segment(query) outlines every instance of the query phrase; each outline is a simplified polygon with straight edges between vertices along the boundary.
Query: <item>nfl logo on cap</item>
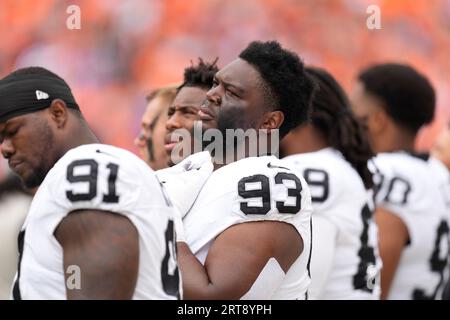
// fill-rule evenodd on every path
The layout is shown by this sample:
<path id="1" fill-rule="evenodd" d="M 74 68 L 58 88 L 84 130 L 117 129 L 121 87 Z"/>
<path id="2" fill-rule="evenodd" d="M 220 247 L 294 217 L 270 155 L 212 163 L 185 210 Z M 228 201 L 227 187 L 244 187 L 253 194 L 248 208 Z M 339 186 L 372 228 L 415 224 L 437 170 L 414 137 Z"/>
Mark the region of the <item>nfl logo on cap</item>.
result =
<path id="1" fill-rule="evenodd" d="M 36 90 L 36 94 L 37 100 L 46 99 L 50 98 L 49 97 L 49 95 L 45 92 L 38 90 Z"/>

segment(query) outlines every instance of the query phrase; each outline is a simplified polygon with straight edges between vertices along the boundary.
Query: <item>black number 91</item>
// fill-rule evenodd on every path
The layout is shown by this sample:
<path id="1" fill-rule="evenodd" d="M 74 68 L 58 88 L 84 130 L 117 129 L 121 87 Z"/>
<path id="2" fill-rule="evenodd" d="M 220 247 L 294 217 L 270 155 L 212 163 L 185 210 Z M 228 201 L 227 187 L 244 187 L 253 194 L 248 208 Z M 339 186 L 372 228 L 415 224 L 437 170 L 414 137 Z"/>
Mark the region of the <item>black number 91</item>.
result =
<path id="1" fill-rule="evenodd" d="M 93 159 L 84 159 L 80 160 L 76 160 L 69 164 L 67 168 L 67 180 L 71 183 L 83 182 L 88 183 L 88 191 L 84 193 L 74 193 L 73 190 L 67 190 L 66 195 L 69 200 L 73 202 L 82 201 L 89 201 L 95 198 L 97 194 L 98 166 L 99 167 L 98 162 Z M 119 197 L 116 193 L 116 183 L 119 166 L 113 163 L 108 163 L 106 167 L 109 169 L 110 173 L 108 177 L 108 193 L 103 195 L 103 202 L 108 203 L 119 203 Z M 75 174 L 75 167 L 89 167 L 88 173 L 84 174 Z"/>

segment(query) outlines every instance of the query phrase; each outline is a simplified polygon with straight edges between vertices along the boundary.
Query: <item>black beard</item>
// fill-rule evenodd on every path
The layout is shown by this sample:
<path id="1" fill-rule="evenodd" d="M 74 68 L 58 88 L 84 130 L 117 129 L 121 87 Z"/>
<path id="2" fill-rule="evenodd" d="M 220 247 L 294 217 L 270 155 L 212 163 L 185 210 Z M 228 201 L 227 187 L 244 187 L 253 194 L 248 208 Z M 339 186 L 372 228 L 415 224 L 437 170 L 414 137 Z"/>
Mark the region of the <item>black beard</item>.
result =
<path id="1" fill-rule="evenodd" d="M 226 113 L 222 112 L 219 112 L 218 117 L 217 123 L 218 129 L 223 135 L 225 138 L 227 129 L 241 129 L 245 130 L 250 126 L 245 123 L 245 119 L 243 119 L 242 112 L 239 108 L 229 108 Z"/>
<path id="2" fill-rule="evenodd" d="M 49 171 L 41 167 L 33 172 L 33 173 L 28 179 L 23 182 L 26 188 L 31 189 L 40 186 L 41 184 L 44 180 L 48 172 Z"/>
<path id="3" fill-rule="evenodd" d="M 232 141 L 228 141 L 226 133 L 227 129 L 237 130 L 238 129 L 246 130 L 252 128 L 256 128 L 256 123 L 250 122 L 252 123 L 247 123 L 245 119 L 242 114 L 242 110 L 238 108 L 232 108 L 227 110 L 227 114 L 219 112 L 217 124 L 218 124 L 218 129 L 221 133 L 224 138 L 224 153 L 228 149 L 236 150 L 237 147 L 245 142 L 245 140 L 240 140 L 235 136 Z"/>
<path id="4" fill-rule="evenodd" d="M 39 186 L 44 180 L 46 176 L 55 163 L 58 159 L 54 161 L 48 158 L 53 154 L 50 152 L 54 146 L 54 138 L 53 133 L 47 123 L 45 123 L 41 133 L 42 140 L 47 142 L 42 146 L 40 155 L 39 156 L 39 160 L 40 166 L 34 169 L 32 174 L 24 181 L 24 185 L 28 188 L 34 188 Z"/>

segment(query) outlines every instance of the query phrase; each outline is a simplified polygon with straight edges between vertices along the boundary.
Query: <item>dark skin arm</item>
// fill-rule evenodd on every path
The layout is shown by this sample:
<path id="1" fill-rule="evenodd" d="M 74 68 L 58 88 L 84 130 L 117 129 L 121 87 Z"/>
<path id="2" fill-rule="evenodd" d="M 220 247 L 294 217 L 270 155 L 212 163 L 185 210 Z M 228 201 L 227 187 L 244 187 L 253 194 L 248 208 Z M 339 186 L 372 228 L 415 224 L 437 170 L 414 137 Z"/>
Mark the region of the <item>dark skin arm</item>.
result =
<path id="1" fill-rule="evenodd" d="M 405 224 L 398 216 L 383 208 L 377 208 L 375 216 L 376 222 L 378 226 L 379 242 L 379 249 L 381 258 L 383 263 L 383 267 L 381 273 L 381 299 L 387 299 L 390 288 L 404 248 L 409 238 L 409 234 Z"/>
<path id="2" fill-rule="evenodd" d="M 300 236 L 293 226 L 282 222 L 266 221 L 262 222 L 251 222 L 235 225 L 222 232 L 214 241 L 209 251 L 204 267 L 190 250 L 187 244 L 183 242 L 177 243 L 179 265 L 183 279 L 184 299 L 239 299 L 249 290 L 270 258 L 274 257 L 278 262 L 283 270 L 287 272 L 303 250 L 303 242 Z"/>
<path id="3" fill-rule="evenodd" d="M 139 261 L 139 243 L 138 232 L 129 219 L 119 214 L 105 211 L 93 210 L 80 210 L 72 212 L 61 221 L 54 234 L 63 249 L 64 255 L 64 271 L 71 265 L 79 266 L 81 273 L 81 289 L 67 289 L 67 299 L 131 299 L 134 293 L 138 273 Z M 65 272 L 66 284 L 67 278 L 72 275 Z"/>

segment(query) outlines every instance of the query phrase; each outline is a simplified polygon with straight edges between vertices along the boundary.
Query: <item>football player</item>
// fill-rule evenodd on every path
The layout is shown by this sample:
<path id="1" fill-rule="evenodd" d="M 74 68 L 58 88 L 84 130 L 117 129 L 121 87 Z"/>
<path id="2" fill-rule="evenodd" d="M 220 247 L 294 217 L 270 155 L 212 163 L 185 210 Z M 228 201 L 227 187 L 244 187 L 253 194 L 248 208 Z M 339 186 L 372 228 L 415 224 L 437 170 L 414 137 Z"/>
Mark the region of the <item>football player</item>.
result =
<path id="1" fill-rule="evenodd" d="M 383 261 L 383 268 L 381 276 L 381 297 L 385 299 L 439 299 L 448 276 L 447 262 L 449 233 L 448 214 L 446 210 L 439 181 L 436 177 L 433 163 L 428 157 L 416 153 L 414 149 L 416 136 L 419 129 L 433 120 L 435 108 L 435 92 L 428 79 L 410 66 L 398 64 L 382 64 L 368 68 L 359 74 L 357 83 L 352 93 L 352 105 L 355 113 L 365 125 L 372 148 L 377 155 L 374 159 L 373 169 L 376 188 L 375 199 L 377 208 L 376 219 L 379 230 L 380 253 Z"/>
<path id="2" fill-rule="evenodd" d="M 310 123 L 299 126 L 290 132 L 281 142 L 281 154 L 288 157 L 283 158 L 301 171 L 311 190 L 313 209 L 313 239 L 311 269 L 311 299 L 380 299 L 379 276 L 382 263 L 378 251 L 377 230 L 373 216 L 374 206 L 368 190 L 373 186 L 372 176 L 366 164 L 372 156 L 369 144 L 361 127 L 351 112 L 348 100 L 342 88 L 330 74 L 322 69 L 308 67 L 306 71 L 313 76 L 319 86 L 319 90 L 313 101 L 313 109 Z"/>
<path id="3" fill-rule="evenodd" d="M 12 291 L 14 299 L 180 299 L 180 278 L 177 266 L 174 247 L 173 209 L 170 205 L 154 173 L 147 164 L 128 151 L 99 143 L 84 119 L 67 83 L 54 73 L 39 67 L 30 67 L 15 71 L 0 80 L 0 138 L 2 155 L 8 160 L 10 168 L 19 176 L 28 188 L 39 187 L 18 238 L 20 256 L 18 269 Z"/>
<path id="4" fill-rule="evenodd" d="M 166 126 L 165 147 L 169 161 L 167 165 L 172 166 L 195 152 L 194 147 L 194 140 L 190 139 L 191 148 L 189 154 L 179 154 L 172 152 L 178 141 L 173 133 L 179 129 L 183 129 L 187 130 L 191 133 L 190 137 L 193 138 L 194 128 L 194 123 L 200 120 L 198 113 L 200 107 L 205 100 L 207 91 L 212 87 L 214 75 L 218 70 L 217 63 L 217 59 L 211 63 L 204 62 L 200 57 L 198 64 L 190 66 L 184 70 L 184 78 L 183 83 L 179 86 L 174 100 L 168 109 L 167 116 Z"/>
<path id="5" fill-rule="evenodd" d="M 192 207 L 184 218 L 184 234 L 177 233 L 178 259 L 183 278 L 185 299 L 305 299 L 310 280 L 308 271 L 311 241 L 311 200 L 308 188 L 300 173 L 274 156 L 249 157 L 244 152 L 244 158 L 222 164 L 215 159 L 215 170 L 204 185 Z M 198 113 L 205 129 L 217 127 L 225 137 L 225 130 L 249 129 L 254 130 L 261 129 L 271 133 L 279 129 L 281 138 L 294 127 L 306 121 L 315 87 L 298 56 L 284 49 L 276 42 L 253 42 L 233 61 L 216 73 L 213 86 L 207 93 L 207 100 Z M 225 143 L 226 149 L 245 148 L 247 139 Z"/>
<path id="6" fill-rule="evenodd" d="M 183 217 L 192 205 L 204 183 L 212 172 L 213 168 L 210 155 L 207 151 L 201 152 L 201 143 L 200 150 L 194 150 L 194 123 L 199 123 L 200 117 L 198 113 L 200 107 L 205 100 L 207 91 L 212 87 L 215 73 L 218 71 L 217 63 L 217 59 L 211 63 L 205 62 L 200 57 L 198 64 L 187 67 L 184 71 L 184 77 L 183 82 L 177 89 L 175 98 L 168 109 L 167 114 L 165 137 L 165 149 L 169 168 L 163 169 L 156 172 L 159 179 L 164 185 L 171 198 L 172 202 L 179 210 Z M 182 137 L 188 140 L 181 143 L 187 143 L 186 153 L 182 150 L 178 154 L 174 148 L 178 142 L 176 134 L 177 130 L 183 130 L 189 134 Z"/>
<path id="7" fill-rule="evenodd" d="M 177 86 L 168 86 L 152 91 L 146 98 L 147 102 L 147 106 L 141 120 L 141 129 L 133 144 L 138 147 L 141 158 L 148 163 L 153 170 L 159 170 L 167 167 L 168 158 L 164 147 L 165 127 L 167 116 L 167 109 L 175 97 L 177 90 Z"/>

